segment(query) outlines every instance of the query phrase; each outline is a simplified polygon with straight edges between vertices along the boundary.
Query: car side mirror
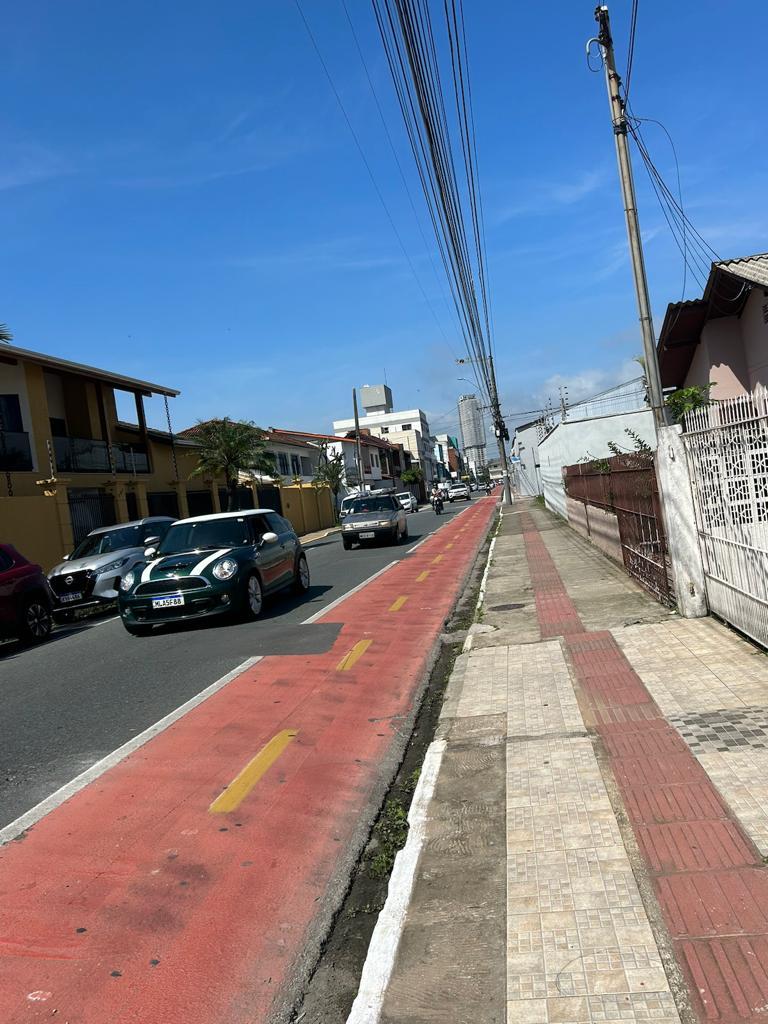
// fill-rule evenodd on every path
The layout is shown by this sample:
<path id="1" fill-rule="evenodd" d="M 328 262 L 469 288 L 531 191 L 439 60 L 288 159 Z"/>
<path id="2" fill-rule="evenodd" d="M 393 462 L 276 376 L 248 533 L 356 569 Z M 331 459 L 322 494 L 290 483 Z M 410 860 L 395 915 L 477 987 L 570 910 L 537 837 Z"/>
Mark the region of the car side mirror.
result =
<path id="1" fill-rule="evenodd" d="M 68 561 L 69 560 L 71 556 L 69 554 L 64 554 L 62 557 L 63 562 L 64 561 Z"/>
<path id="2" fill-rule="evenodd" d="M 261 540 L 262 544 L 272 544 L 278 541 L 279 539 L 277 534 L 273 532 L 267 532 L 262 535 Z"/>
<path id="3" fill-rule="evenodd" d="M 157 552 L 157 548 L 154 546 L 147 546 L 144 551 L 144 558 L 154 558 Z"/>
<path id="4" fill-rule="evenodd" d="M 160 540 L 160 536 L 153 536 L 146 538 L 145 543 L 146 546 L 156 548 Z"/>

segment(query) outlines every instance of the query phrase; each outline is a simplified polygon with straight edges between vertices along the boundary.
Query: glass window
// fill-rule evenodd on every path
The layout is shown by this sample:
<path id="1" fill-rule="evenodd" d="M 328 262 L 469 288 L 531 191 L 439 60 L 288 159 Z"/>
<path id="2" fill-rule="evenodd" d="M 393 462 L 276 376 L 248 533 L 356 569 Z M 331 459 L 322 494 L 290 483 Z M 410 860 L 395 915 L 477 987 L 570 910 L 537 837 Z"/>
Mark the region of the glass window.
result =
<path id="1" fill-rule="evenodd" d="M 310 458 L 305 456 L 301 456 L 300 460 L 301 464 L 302 475 L 307 476 L 312 475 L 312 467 Z"/>
<path id="2" fill-rule="evenodd" d="M 399 507 L 399 504 L 391 497 L 372 497 L 365 497 L 357 498 L 353 501 L 349 511 L 353 514 L 384 511 L 390 511 Z"/>
<path id="3" fill-rule="evenodd" d="M 156 521 L 143 524 L 142 532 L 142 542 L 145 543 L 149 537 L 157 537 L 161 539 L 165 536 L 171 524 L 169 521 Z"/>
<path id="4" fill-rule="evenodd" d="M 279 535 L 285 532 L 284 519 L 276 513 L 270 512 L 264 515 L 268 525 L 269 530 Z"/>
<path id="5" fill-rule="evenodd" d="M 138 525 L 131 527 L 126 527 L 96 534 L 90 535 L 83 540 L 75 549 L 72 554 L 73 559 L 86 557 L 124 550 L 130 548 L 143 547 L 143 528 Z"/>
<path id="6" fill-rule="evenodd" d="M 293 454 L 290 456 L 291 462 L 291 471 L 292 475 L 297 476 L 301 476 L 301 466 L 299 457 Z"/>
<path id="7" fill-rule="evenodd" d="M 402 424 L 401 429 L 403 431 L 408 431 L 412 430 L 412 424 L 410 423 L 405 423 L 407 424 Z"/>
<path id="8" fill-rule="evenodd" d="M 251 529 L 252 539 L 255 543 L 259 541 L 266 532 L 275 532 L 267 519 L 267 514 L 248 516 L 248 522 Z"/>
<path id="9" fill-rule="evenodd" d="M 287 455 L 281 452 L 277 454 L 278 470 L 281 475 L 287 475 L 289 472 L 289 467 Z"/>
<path id="10" fill-rule="evenodd" d="M 199 550 L 213 550 L 220 548 L 239 546 L 251 543 L 247 519 L 259 517 L 242 517 L 238 516 L 218 519 L 174 524 L 170 528 L 159 547 L 159 554 L 166 555 Z"/>
<path id="11" fill-rule="evenodd" d="M 381 434 L 385 434 L 389 433 L 390 428 L 388 426 L 384 426 L 382 427 L 381 428 Z"/>

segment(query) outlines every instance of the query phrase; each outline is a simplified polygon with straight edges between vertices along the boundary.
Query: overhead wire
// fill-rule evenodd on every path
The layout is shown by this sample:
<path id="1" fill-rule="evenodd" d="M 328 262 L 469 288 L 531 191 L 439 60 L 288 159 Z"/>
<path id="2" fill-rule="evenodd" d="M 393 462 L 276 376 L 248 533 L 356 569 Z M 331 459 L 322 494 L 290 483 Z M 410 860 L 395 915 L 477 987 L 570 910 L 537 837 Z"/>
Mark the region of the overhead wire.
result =
<path id="1" fill-rule="evenodd" d="M 367 157 L 344 104 L 303 9 L 300 0 L 294 0 L 295 5 L 342 114 L 379 200 L 418 287 L 447 345 L 451 347 L 444 329 L 418 275 L 387 203 L 379 186 Z"/>

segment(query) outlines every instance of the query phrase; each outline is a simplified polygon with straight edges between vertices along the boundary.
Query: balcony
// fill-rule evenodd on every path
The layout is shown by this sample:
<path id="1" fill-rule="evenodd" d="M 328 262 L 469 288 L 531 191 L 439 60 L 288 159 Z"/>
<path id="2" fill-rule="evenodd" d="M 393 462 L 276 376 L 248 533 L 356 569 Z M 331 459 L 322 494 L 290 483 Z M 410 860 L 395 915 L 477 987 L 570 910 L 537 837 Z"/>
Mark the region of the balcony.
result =
<path id="1" fill-rule="evenodd" d="M 55 437 L 53 442 L 57 473 L 103 473 L 108 474 L 112 472 L 135 474 L 150 472 L 148 453 L 145 444 L 112 443 L 111 447 L 112 455 L 112 466 L 110 462 L 109 444 L 101 440 L 66 437 Z"/>
<path id="2" fill-rule="evenodd" d="M 0 471 L 29 471 L 33 469 L 32 457 L 28 434 L 24 432 L 18 432 L 0 431 Z"/>

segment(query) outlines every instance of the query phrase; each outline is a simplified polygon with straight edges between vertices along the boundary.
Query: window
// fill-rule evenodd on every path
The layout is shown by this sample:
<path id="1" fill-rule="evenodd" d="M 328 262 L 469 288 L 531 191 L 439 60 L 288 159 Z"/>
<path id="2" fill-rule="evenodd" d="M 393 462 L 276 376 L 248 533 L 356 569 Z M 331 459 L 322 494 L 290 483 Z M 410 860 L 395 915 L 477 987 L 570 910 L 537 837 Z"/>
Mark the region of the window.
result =
<path id="1" fill-rule="evenodd" d="M 273 531 L 271 526 L 268 521 L 266 515 L 261 514 L 248 516 L 248 522 L 253 542 L 258 543 L 266 532 L 280 532 L 278 531 Z"/>
<path id="2" fill-rule="evenodd" d="M 301 456 L 300 458 L 302 475 L 307 476 L 312 475 L 312 467 L 310 458 L 306 456 Z"/>
<path id="3" fill-rule="evenodd" d="M 264 516 L 268 524 L 269 529 L 273 532 L 279 535 L 285 532 L 285 520 L 277 514 L 273 512 L 267 512 Z"/>
<path id="4" fill-rule="evenodd" d="M 291 474 L 294 476 L 301 476 L 301 466 L 299 456 L 293 454 L 290 456 L 291 466 Z"/>
<path id="5" fill-rule="evenodd" d="M 381 434 L 385 434 L 389 433 L 390 428 L 388 426 L 384 426 L 382 427 L 381 428 Z"/>
<path id="6" fill-rule="evenodd" d="M 15 394 L 0 394 L 0 420 L 2 420 L 2 429 L 11 433 L 22 433 L 23 429 L 20 405 L 19 396 Z"/>
<path id="7" fill-rule="evenodd" d="M 49 421 L 51 433 L 52 437 L 67 437 L 67 431 L 66 422 L 64 418 L 51 417 Z"/>
<path id="8" fill-rule="evenodd" d="M 407 424 L 402 424 L 401 429 L 403 431 L 410 431 L 413 429 L 411 423 L 405 423 Z"/>
<path id="9" fill-rule="evenodd" d="M 277 454 L 278 470 L 281 475 L 287 475 L 289 472 L 289 467 L 287 455 L 281 452 Z"/>

